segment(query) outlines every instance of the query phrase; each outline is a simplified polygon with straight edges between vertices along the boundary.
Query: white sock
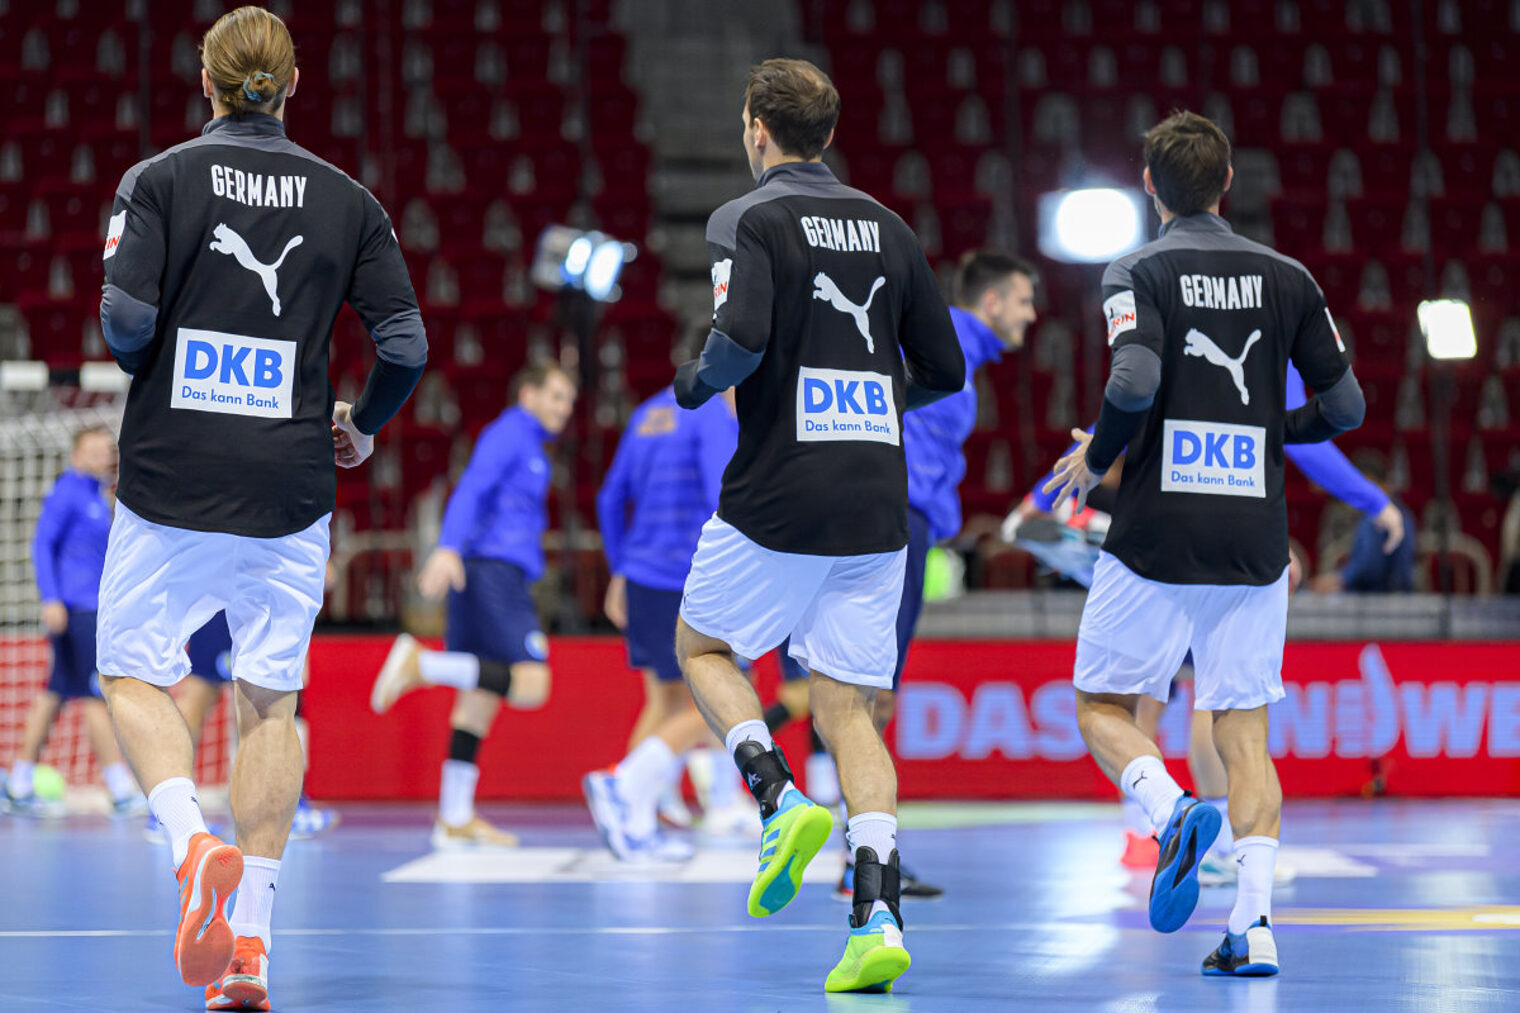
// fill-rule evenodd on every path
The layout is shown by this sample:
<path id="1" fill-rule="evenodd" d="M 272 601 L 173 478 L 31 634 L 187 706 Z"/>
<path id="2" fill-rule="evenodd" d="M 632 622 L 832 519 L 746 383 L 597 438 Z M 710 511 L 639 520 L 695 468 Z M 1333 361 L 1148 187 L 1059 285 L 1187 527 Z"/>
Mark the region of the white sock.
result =
<path id="1" fill-rule="evenodd" d="M 857 848 L 868 847 L 874 851 L 880 861 L 886 862 L 896 847 L 897 819 L 895 815 L 877 811 L 859 813 L 848 820 L 847 838 L 849 851 L 852 859 Z M 872 905 L 867 917 L 872 917 L 880 911 L 890 911 L 884 901 L 878 899 Z"/>
<path id="2" fill-rule="evenodd" d="M 197 833 L 209 833 L 199 806 L 193 781 L 186 777 L 174 777 L 162 781 L 151 790 L 148 796 L 149 806 L 170 839 L 173 864 L 176 870 L 183 864 L 187 855 L 189 839 Z"/>
<path id="3" fill-rule="evenodd" d="M 618 791 L 628 806 L 628 828 L 630 836 L 641 839 L 653 833 L 657 826 L 657 810 L 659 797 L 670 785 L 673 774 L 679 774 L 683 768 L 680 760 L 667 744 L 657 735 L 649 735 L 616 766 L 616 778 Z"/>
<path id="4" fill-rule="evenodd" d="M 112 800 L 118 802 L 125 800 L 133 796 L 137 790 L 136 782 L 129 770 L 123 762 L 118 761 L 103 768 L 102 776 Z"/>
<path id="5" fill-rule="evenodd" d="M 1126 830 L 1142 837 L 1149 837 L 1153 831 L 1145 811 L 1138 801 L 1126 795 L 1121 800 L 1123 822 Z"/>
<path id="6" fill-rule="evenodd" d="M 1120 788 L 1130 797 L 1136 800 L 1144 809 L 1152 827 L 1158 832 L 1162 830 L 1170 818 L 1176 802 L 1185 793 L 1167 772 L 1161 760 L 1153 755 L 1144 755 L 1130 762 L 1121 775 Z"/>
<path id="7" fill-rule="evenodd" d="M 477 765 L 447 758 L 443 763 L 440 796 L 440 820 L 448 826 L 462 827 L 474 818 L 474 799 L 476 786 L 479 776 L 479 769 Z"/>
<path id="8" fill-rule="evenodd" d="M 852 852 L 861 847 L 870 847 L 881 862 L 885 862 L 896 847 L 897 829 L 897 819 L 895 815 L 877 811 L 858 813 L 848 820 L 847 838 Z"/>
<path id="9" fill-rule="evenodd" d="M 422 651 L 419 660 L 419 669 L 423 679 L 430 683 L 465 690 L 478 688 L 479 679 L 479 660 L 475 655 L 461 652 Z"/>
<path id="10" fill-rule="evenodd" d="M 842 797 L 836 766 L 832 756 L 825 752 L 815 752 L 808 757 L 805 763 L 805 780 L 808 797 L 819 805 L 832 806 L 839 802 Z"/>
<path id="11" fill-rule="evenodd" d="M 1242 934 L 1262 917 L 1271 918 L 1271 898 L 1279 840 L 1264 836 L 1250 836 L 1235 841 L 1234 848 L 1238 869 L 1237 896 L 1228 921 L 1229 933 Z"/>
<path id="12" fill-rule="evenodd" d="M 1226 860 L 1232 860 L 1234 840 L 1228 814 L 1228 800 L 1225 796 L 1220 798 L 1206 798 L 1205 801 L 1216 808 L 1220 813 L 1222 817 L 1219 833 L 1209 850 L 1216 857 Z"/>
<path id="13" fill-rule="evenodd" d="M 234 909 L 229 924 L 236 937 L 256 937 L 262 940 L 267 954 L 272 946 L 270 923 L 281 862 L 273 859 L 245 855 L 243 876 L 237 892 Z"/>
<path id="14" fill-rule="evenodd" d="M 726 759 L 720 756 L 716 748 L 704 748 L 699 751 L 706 754 L 711 772 L 711 782 L 708 787 L 707 806 L 713 811 L 721 811 L 734 805 L 738 797 L 739 781 L 737 772 L 733 765 L 731 755 Z M 695 758 L 699 750 L 693 749 L 687 756 Z"/>
<path id="15" fill-rule="evenodd" d="M 731 760 L 738 745 L 745 740 L 753 741 L 761 745 L 763 749 L 769 750 L 773 748 L 773 740 L 763 720 L 756 719 L 741 722 L 729 729 L 725 737 L 725 748 Z"/>
<path id="16" fill-rule="evenodd" d="M 9 779 L 8 792 L 12 798 L 24 798 L 33 794 L 34 790 L 34 777 L 35 763 L 18 759 L 13 762 Z"/>

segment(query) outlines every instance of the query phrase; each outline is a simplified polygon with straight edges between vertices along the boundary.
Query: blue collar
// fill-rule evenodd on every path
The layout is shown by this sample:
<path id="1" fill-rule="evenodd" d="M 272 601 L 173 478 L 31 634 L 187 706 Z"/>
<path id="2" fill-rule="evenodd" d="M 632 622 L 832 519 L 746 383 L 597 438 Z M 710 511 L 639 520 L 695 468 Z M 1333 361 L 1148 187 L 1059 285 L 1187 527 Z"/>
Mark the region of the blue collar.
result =
<path id="1" fill-rule="evenodd" d="M 519 404 L 514 406 L 508 410 L 509 414 L 516 415 L 520 420 L 519 424 L 526 428 L 527 432 L 541 443 L 553 442 L 557 436 L 552 433 L 528 410 Z"/>
<path id="2" fill-rule="evenodd" d="M 208 135 L 214 132 L 222 132 L 235 136 L 282 136 L 286 133 L 283 121 L 277 117 L 261 113 L 244 113 L 215 117 L 202 128 L 202 136 Z"/>
<path id="3" fill-rule="evenodd" d="M 967 373 L 968 377 L 984 363 L 1001 361 L 1004 349 L 1002 342 L 990 327 L 970 312 L 959 307 L 950 307 L 952 321 L 967 361 Z"/>
<path id="4" fill-rule="evenodd" d="M 1220 216 L 1205 212 L 1201 212 L 1195 215 L 1175 217 L 1160 228 L 1159 235 L 1165 235 L 1174 229 L 1186 231 L 1207 231 L 1233 234 L 1233 230 L 1227 221 Z"/>
<path id="5" fill-rule="evenodd" d="M 826 163 L 819 162 L 787 162 L 772 167 L 764 172 L 756 183 L 758 189 L 777 179 L 813 182 L 837 182 L 836 178 Z"/>

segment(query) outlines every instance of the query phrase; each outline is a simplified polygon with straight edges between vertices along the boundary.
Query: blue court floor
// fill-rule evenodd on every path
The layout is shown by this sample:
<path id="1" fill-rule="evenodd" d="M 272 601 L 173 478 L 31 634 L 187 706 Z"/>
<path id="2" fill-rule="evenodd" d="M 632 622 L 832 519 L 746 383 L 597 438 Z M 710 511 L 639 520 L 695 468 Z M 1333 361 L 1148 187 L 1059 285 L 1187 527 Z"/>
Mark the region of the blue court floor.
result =
<path id="1" fill-rule="evenodd" d="M 907 863 L 948 890 L 944 900 L 907 902 L 905 913 L 913 966 L 892 996 L 824 996 L 821 982 L 843 948 L 847 908 L 830 897 L 839 857 L 828 850 L 810 871 L 817 878 L 788 909 L 764 923 L 748 918 L 743 905 L 755 850 L 747 843 L 706 851 L 691 865 L 669 873 L 620 867 L 600 850 L 583 809 L 568 806 L 488 807 L 485 815 L 520 832 L 525 847 L 514 853 L 431 855 L 426 839 L 431 811 L 417 806 L 342 806 L 344 824 L 323 838 L 291 844 L 279 886 L 270 989 L 277 1010 L 473 1011 L 478 1010 L 846 1011 L 1067 1010 L 1256 1012 L 1369 1010 L 1467 1013 L 1520 1009 L 1520 802 L 1343 802 L 1290 803 L 1281 862 L 1297 874 L 1274 898 L 1283 973 L 1277 980 L 1204 979 L 1198 963 L 1218 941 L 1234 889 L 1207 890 L 1189 926 L 1166 937 L 1148 929 L 1143 905 L 1150 880 L 1120 871 L 1117 806 L 976 804 L 905 806 L 902 845 Z M 201 1009 L 200 992 L 180 986 L 170 958 L 175 895 L 167 848 L 144 841 L 139 823 L 76 815 L 54 823 L 0 817 L 0 1011 Z"/>

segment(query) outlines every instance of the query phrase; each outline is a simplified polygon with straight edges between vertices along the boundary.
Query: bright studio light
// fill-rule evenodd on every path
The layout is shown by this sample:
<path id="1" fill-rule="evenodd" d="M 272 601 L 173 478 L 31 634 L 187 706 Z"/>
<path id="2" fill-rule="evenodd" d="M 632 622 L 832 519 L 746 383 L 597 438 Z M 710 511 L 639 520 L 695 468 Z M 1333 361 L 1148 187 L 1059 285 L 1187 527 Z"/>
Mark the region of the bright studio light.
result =
<path id="1" fill-rule="evenodd" d="M 561 225 L 550 225 L 540 234 L 530 275 L 536 284 L 551 290 L 566 288 L 581 290 L 592 300 L 606 302 L 616 301 L 621 294 L 617 284 L 623 266 L 637 257 L 637 249 L 633 244 L 622 242 L 595 231 L 584 231 Z"/>
<path id="2" fill-rule="evenodd" d="M 1470 308 L 1466 301 L 1455 299 L 1421 301 L 1417 309 L 1418 320 L 1426 342 L 1428 354 L 1434 359 L 1471 359 L 1476 355 L 1477 346 Z"/>
<path id="3" fill-rule="evenodd" d="M 1039 246 L 1042 253 L 1052 259 L 1072 263 L 1105 263 L 1137 248 L 1145 242 L 1145 206 L 1136 192 L 1113 188 L 1089 188 L 1043 194 L 1039 200 Z"/>

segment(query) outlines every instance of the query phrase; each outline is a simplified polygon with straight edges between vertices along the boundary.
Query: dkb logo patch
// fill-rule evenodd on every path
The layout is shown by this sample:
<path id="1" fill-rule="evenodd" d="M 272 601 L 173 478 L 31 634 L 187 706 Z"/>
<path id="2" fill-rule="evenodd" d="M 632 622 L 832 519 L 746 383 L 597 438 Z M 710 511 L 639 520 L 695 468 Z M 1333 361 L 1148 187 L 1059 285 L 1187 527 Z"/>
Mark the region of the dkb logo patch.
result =
<path id="1" fill-rule="evenodd" d="M 1161 491 L 1266 498 L 1263 458 L 1266 451 L 1265 428 L 1232 424 L 1167 419 L 1164 428 L 1163 468 L 1161 478 Z"/>
<path id="2" fill-rule="evenodd" d="M 804 368 L 799 369 L 796 408 L 797 439 L 801 442 L 846 441 L 864 441 L 899 445 L 899 420 L 895 404 L 891 377 L 873 372 Z"/>
<path id="3" fill-rule="evenodd" d="M 171 407 L 185 409 L 270 418 L 292 418 L 293 375 L 297 365 L 297 343 L 181 327 L 177 339 Z"/>

